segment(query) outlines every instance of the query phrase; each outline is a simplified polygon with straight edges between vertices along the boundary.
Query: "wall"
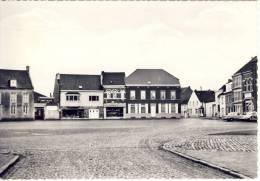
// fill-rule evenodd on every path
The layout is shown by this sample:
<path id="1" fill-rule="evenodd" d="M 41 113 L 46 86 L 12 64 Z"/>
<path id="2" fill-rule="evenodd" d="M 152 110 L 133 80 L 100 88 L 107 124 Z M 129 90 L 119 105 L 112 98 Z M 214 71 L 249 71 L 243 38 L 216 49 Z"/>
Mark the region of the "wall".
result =
<path id="1" fill-rule="evenodd" d="M 79 106 L 84 107 L 94 107 L 103 106 L 103 91 L 99 90 L 95 91 L 87 91 L 77 90 L 75 91 L 80 93 L 80 100 L 78 101 L 67 101 L 66 99 L 66 95 L 67 91 L 61 91 L 60 100 L 60 106 L 64 107 L 68 106 L 71 107 L 75 107 Z M 99 101 L 89 101 L 89 96 L 99 96 Z"/>
<path id="2" fill-rule="evenodd" d="M 22 90 L 18 90 L 2 89 L 1 91 L 0 89 L 1 101 L 1 119 L 5 120 L 14 119 L 21 119 L 30 120 L 34 119 L 34 103 L 33 90 L 28 90 L 24 89 Z M 16 113 L 13 115 L 11 115 L 10 102 L 10 96 L 11 92 L 16 93 L 17 97 L 16 106 Z M 23 111 L 23 93 L 28 93 L 29 95 L 28 112 L 26 115 Z"/>

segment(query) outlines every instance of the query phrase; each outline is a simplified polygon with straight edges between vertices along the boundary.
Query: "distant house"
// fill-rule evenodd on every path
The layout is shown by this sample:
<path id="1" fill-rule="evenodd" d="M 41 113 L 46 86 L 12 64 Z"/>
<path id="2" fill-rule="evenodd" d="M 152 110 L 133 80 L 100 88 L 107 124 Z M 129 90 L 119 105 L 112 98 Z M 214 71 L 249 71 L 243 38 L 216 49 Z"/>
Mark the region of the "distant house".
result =
<path id="1" fill-rule="evenodd" d="M 230 78 L 227 83 L 222 86 L 218 91 L 216 91 L 215 96 L 216 112 L 218 114 L 214 116 L 222 118 L 225 116 L 229 113 L 232 112 L 232 98 L 233 100 L 232 93 L 232 81 Z"/>
<path id="2" fill-rule="evenodd" d="M 28 67 L 27 65 L 26 70 L 14 70 L 0 69 L 0 120 L 17 120 L 21 119 L 32 120 L 34 119 L 34 102 L 33 87 L 29 72 L 29 65 Z"/>
<path id="3" fill-rule="evenodd" d="M 63 119 L 98 119 L 103 118 L 103 92 L 100 75 L 92 75 L 70 74 L 57 74 L 55 79 L 54 94 L 53 93 L 55 102 L 59 105 L 60 111 L 60 117 Z"/>
<path id="4" fill-rule="evenodd" d="M 232 86 L 233 96 L 233 112 L 235 112 L 238 114 L 245 114 L 249 112 L 257 111 L 257 57 L 253 57 L 250 61 L 241 68 L 232 76 L 233 82 Z"/>
<path id="5" fill-rule="evenodd" d="M 210 90 L 200 90 L 202 91 L 195 90 L 191 95 L 191 96 L 188 102 L 188 108 L 189 116 L 194 117 L 210 117 L 214 116 L 215 112 L 214 108 L 215 102 L 215 92 Z"/>
<path id="6" fill-rule="evenodd" d="M 192 90 L 190 87 L 183 87 L 185 88 L 181 88 L 181 93 L 180 97 L 181 101 L 180 100 L 181 108 L 181 116 L 186 118 L 189 117 L 188 107 L 188 103 L 193 91 Z"/>
<path id="7" fill-rule="evenodd" d="M 40 120 L 58 119 L 59 119 L 59 110 L 57 104 L 54 103 L 54 98 L 52 97 L 48 97 L 39 93 L 34 91 L 34 101 L 35 115 L 35 119 Z"/>
<path id="8" fill-rule="evenodd" d="M 102 72 L 101 74 L 102 84 L 104 92 L 104 117 L 105 119 L 109 119 L 124 118 L 126 111 L 125 92 L 125 73 L 123 72 Z"/>
<path id="9" fill-rule="evenodd" d="M 126 118 L 165 118 L 180 117 L 180 84 L 179 79 L 162 69 L 137 69 L 126 78 Z"/>

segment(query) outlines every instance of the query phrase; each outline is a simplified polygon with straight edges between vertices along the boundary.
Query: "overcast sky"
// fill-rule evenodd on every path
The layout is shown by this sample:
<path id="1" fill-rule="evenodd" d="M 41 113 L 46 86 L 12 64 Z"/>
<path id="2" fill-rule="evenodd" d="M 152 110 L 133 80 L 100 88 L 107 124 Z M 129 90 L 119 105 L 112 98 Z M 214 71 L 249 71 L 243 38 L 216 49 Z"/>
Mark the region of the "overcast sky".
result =
<path id="1" fill-rule="evenodd" d="M 26 64 L 30 66 L 31 76 L 35 90 L 46 95 L 53 91 L 55 74 L 60 73 L 91 74 L 98 74 L 102 71 L 125 71 L 127 76 L 137 68 L 162 68 L 179 78 L 182 86 L 190 86 L 194 89 L 199 89 L 201 85 L 203 89 L 218 89 L 230 78 L 232 74 L 251 59 L 251 57 L 256 56 L 257 26 L 256 2 L 21 2 L 6 2 L 0 1 L 0 68 L 13 69 L 25 69 Z"/>

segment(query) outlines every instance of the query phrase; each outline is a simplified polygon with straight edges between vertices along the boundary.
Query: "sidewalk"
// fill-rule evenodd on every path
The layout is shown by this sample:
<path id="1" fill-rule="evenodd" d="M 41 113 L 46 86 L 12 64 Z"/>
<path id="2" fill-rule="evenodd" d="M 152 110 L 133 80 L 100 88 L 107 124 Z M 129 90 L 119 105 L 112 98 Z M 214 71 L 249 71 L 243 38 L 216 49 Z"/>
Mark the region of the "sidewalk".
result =
<path id="1" fill-rule="evenodd" d="M 178 143 L 174 141 L 169 142 L 163 145 L 163 149 L 172 152 L 181 156 L 186 156 L 192 160 L 201 162 L 211 164 L 217 168 L 223 169 L 227 169 L 236 173 L 252 178 L 257 178 L 257 135 L 246 135 L 241 131 L 232 134 L 220 133 L 216 135 L 208 135 L 197 137 L 191 137 L 183 141 Z M 239 133 L 240 132 L 244 135 L 238 135 Z"/>
<path id="2" fill-rule="evenodd" d="M 0 178 L 4 172 L 9 168 L 17 161 L 18 161 L 19 157 L 18 155 L 14 155 L 7 151 L 0 150 Z"/>

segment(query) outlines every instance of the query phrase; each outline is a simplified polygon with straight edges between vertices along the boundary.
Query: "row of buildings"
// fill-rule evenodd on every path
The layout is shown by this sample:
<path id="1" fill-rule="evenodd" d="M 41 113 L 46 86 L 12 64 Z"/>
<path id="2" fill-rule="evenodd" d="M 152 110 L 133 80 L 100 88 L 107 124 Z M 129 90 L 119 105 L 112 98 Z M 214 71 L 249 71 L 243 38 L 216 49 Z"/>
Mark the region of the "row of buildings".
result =
<path id="1" fill-rule="evenodd" d="M 182 116 L 187 117 L 214 117 L 223 118 L 229 114 L 240 115 L 245 115 L 253 112 L 257 112 L 257 57 L 252 57 L 250 61 L 233 74 L 231 79 L 228 80 L 220 89 L 215 91 L 209 90 L 193 90 L 192 91 L 190 87 L 182 88 L 182 92 L 181 94 L 182 98 L 181 107 L 181 112 Z"/>
<path id="2" fill-rule="evenodd" d="M 149 118 L 180 118 L 180 94 L 181 89 L 179 79 L 162 69 L 136 69 L 133 73 L 126 77 L 124 72 L 103 72 L 99 75 L 60 74 L 56 74 L 53 97 L 48 97 L 35 92 L 30 77 L 28 66 L 25 70 L 0 70 L 0 120 L 15 119 L 96 119 Z"/>
<path id="3" fill-rule="evenodd" d="M 249 112 L 257 111 L 257 57 L 254 57 L 245 65 L 234 74 L 231 79 L 217 91 L 209 90 L 193 90 L 189 87 L 181 87 L 179 79 L 162 69 L 138 69 L 126 77 L 124 72 L 103 72 L 99 75 L 63 74 L 56 74 L 53 96 L 48 97 L 34 91 L 34 88 L 30 76 L 29 68 L 27 65 L 26 70 L 12 70 L 0 69 L 0 120 L 17 119 L 101 119 L 146 118 L 171 118 L 190 117 L 222 117 L 232 112 L 239 114 L 245 114 Z"/>

